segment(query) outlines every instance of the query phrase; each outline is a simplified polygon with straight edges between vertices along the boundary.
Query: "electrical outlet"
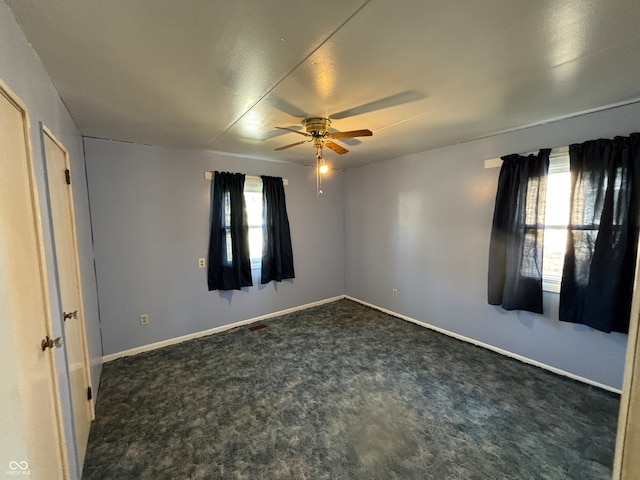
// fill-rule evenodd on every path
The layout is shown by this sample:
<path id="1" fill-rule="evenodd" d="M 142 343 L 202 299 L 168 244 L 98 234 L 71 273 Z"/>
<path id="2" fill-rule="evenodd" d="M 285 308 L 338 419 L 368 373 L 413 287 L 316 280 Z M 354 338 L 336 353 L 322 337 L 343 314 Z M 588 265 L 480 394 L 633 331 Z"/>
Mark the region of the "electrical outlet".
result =
<path id="1" fill-rule="evenodd" d="M 143 325 L 147 325 L 149 322 L 149 315 L 147 314 L 141 314 L 140 317 L 140 324 Z"/>
<path id="2" fill-rule="evenodd" d="M 206 262 L 205 258 L 199 258 L 198 260 L 198 264 L 199 268 L 205 268 L 206 266 Z"/>
<path id="3" fill-rule="evenodd" d="M 398 297 L 398 290 L 396 289 L 392 289 L 392 296 L 396 298 Z"/>

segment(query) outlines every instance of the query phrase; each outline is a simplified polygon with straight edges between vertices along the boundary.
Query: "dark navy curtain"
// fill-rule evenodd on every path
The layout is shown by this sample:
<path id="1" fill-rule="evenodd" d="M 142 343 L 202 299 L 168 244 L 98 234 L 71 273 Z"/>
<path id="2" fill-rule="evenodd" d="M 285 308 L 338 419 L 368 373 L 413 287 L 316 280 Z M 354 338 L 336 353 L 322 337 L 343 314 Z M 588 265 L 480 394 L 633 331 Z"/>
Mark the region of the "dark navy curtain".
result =
<path id="1" fill-rule="evenodd" d="M 208 270 L 208 290 L 230 290 L 252 285 L 251 267 L 248 234 L 248 226 L 244 195 L 244 187 L 245 175 L 237 173 L 222 173 L 216 171 L 212 184 L 212 207 Z"/>
<path id="2" fill-rule="evenodd" d="M 263 218 L 263 248 L 261 272 L 261 283 L 265 284 L 273 280 L 279 281 L 295 277 L 294 272 L 293 257 L 288 217 L 286 207 L 285 193 L 282 178 L 276 177 L 262 176 L 264 213 Z"/>
<path id="3" fill-rule="evenodd" d="M 561 288 L 559 318 L 563 321 L 584 324 L 605 332 L 628 332 L 640 217 L 640 134 L 633 134 L 628 137 L 595 140 L 570 146 L 571 192 L 571 212 Z"/>
<path id="4" fill-rule="evenodd" d="M 503 162 L 499 178 L 490 244 L 488 276 L 488 304 L 498 305 L 507 310 L 524 310 L 542 314 L 542 263 L 544 232 L 544 214 L 550 149 L 543 149 L 536 155 L 523 156 L 515 154 L 502 157 Z"/>

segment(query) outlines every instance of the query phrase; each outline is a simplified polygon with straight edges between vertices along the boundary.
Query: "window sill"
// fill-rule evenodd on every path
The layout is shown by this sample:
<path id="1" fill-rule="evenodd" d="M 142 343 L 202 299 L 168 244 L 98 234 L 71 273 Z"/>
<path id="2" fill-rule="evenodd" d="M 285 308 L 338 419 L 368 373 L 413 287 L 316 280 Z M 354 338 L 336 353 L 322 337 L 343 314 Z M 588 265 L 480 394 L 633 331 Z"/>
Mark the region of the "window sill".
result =
<path id="1" fill-rule="evenodd" d="M 561 281 L 560 277 L 551 276 L 547 276 L 543 278 L 543 291 L 555 293 L 560 293 Z"/>

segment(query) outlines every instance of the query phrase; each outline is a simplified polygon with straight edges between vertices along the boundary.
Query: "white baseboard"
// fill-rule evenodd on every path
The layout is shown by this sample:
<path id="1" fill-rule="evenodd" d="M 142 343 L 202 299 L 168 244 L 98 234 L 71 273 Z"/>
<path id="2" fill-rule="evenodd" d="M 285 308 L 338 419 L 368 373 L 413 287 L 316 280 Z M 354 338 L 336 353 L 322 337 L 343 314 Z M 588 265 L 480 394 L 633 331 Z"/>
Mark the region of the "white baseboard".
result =
<path id="1" fill-rule="evenodd" d="M 158 349 L 167 346 L 206 336 L 256 322 L 298 311 L 343 299 L 344 295 L 338 296 L 306 304 L 275 312 L 260 316 L 247 319 L 229 324 L 190 334 L 165 340 L 158 342 L 103 356 L 102 359 L 104 363 L 112 361 L 120 358 Z"/>
<path id="2" fill-rule="evenodd" d="M 348 299 L 388 314 L 418 325 L 438 332 L 474 345 L 479 346 L 525 363 L 539 367 L 559 375 L 565 376 L 570 378 L 614 393 L 621 394 L 621 390 L 589 379 L 558 368 L 543 363 L 523 356 L 465 336 L 444 329 L 412 318 L 361 300 L 347 295 L 343 297 Z"/>
<path id="3" fill-rule="evenodd" d="M 104 363 L 120 358 L 158 349 L 167 346 L 206 336 L 256 322 L 336 301 L 345 298 L 375 309 L 390 315 L 463 341 L 495 352 L 531 365 L 539 367 L 552 372 L 614 393 L 621 394 L 621 390 L 546 364 L 494 346 L 409 317 L 364 301 L 347 295 L 342 295 L 259 316 L 206 330 L 142 346 L 101 357 Z"/>

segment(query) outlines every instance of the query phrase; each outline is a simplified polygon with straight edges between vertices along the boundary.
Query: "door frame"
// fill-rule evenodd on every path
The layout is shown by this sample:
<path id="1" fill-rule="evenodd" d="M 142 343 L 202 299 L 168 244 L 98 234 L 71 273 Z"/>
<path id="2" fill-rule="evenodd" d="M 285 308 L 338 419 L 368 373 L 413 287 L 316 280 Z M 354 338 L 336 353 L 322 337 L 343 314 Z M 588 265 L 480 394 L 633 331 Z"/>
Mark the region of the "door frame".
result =
<path id="1" fill-rule="evenodd" d="M 88 348 L 85 319 L 84 297 L 82 283 L 82 278 L 80 268 L 80 260 L 77 237 L 77 231 L 75 209 L 75 204 L 73 198 L 73 184 L 68 185 L 70 214 L 75 264 L 74 273 L 76 278 L 79 298 L 79 309 L 81 313 L 79 317 L 82 339 L 83 360 L 84 360 L 86 376 L 86 384 L 93 389 L 93 384 L 91 376 L 91 366 Z M 68 151 L 65 147 L 51 131 L 48 127 L 39 121 L 39 133 L 41 144 L 45 177 L 45 186 L 47 197 L 48 214 L 51 220 L 52 238 L 52 254 L 53 262 L 57 267 L 57 253 L 53 231 L 54 226 L 53 222 L 52 207 L 49 199 L 50 195 L 48 179 L 49 175 L 47 164 L 45 142 L 45 135 L 49 137 L 63 153 L 65 166 L 67 170 L 71 171 L 70 159 Z M 62 306 L 59 274 L 57 269 L 54 273 L 56 290 L 60 307 Z M 95 420 L 95 395 L 89 400 L 90 406 L 91 420 Z"/>

